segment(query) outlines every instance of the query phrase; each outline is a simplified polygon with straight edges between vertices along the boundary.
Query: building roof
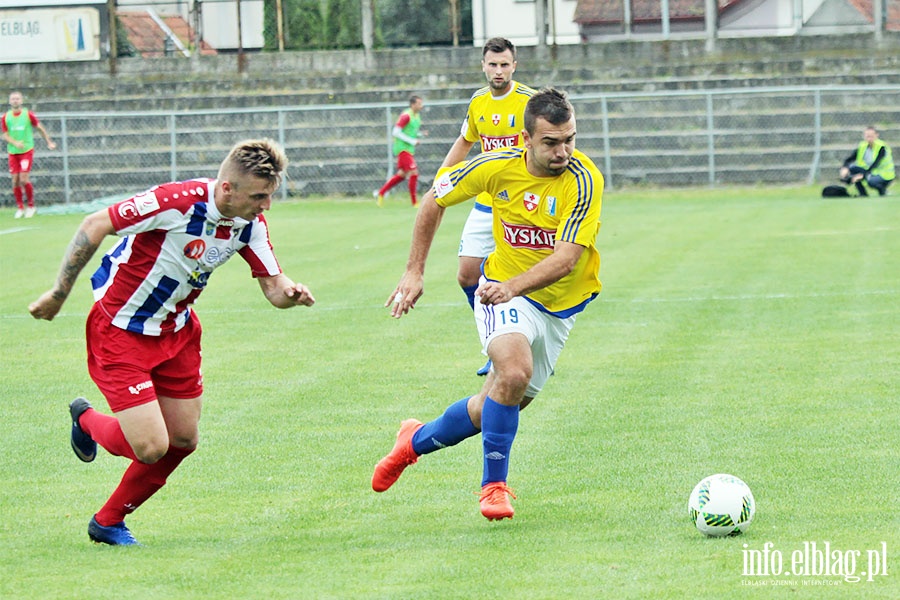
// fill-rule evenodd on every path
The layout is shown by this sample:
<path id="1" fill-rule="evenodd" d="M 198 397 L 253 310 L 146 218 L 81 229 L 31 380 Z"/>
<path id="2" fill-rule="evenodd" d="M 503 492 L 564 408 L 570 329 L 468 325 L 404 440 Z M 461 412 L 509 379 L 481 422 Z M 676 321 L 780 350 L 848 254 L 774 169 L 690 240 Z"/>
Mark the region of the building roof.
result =
<path id="1" fill-rule="evenodd" d="M 623 22 L 624 17 L 624 2 L 630 0 L 578 0 L 573 20 L 580 25 L 585 25 Z M 705 0 L 669 0 L 670 18 L 676 20 L 702 18 L 705 13 Z M 661 19 L 661 2 L 657 0 L 631 0 L 632 18 L 635 22 L 646 21 L 657 21 Z M 888 0 L 886 4 L 886 28 L 890 30 L 900 30 L 900 2 Z M 873 0 L 845 0 L 848 4 L 857 10 L 871 22 L 874 13 Z M 746 0 L 717 0 L 720 13 L 725 10 L 746 2 Z"/>
<path id="2" fill-rule="evenodd" d="M 624 7 L 623 0 L 578 0 L 573 20 L 580 25 L 587 25 L 597 23 L 622 22 L 624 16 Z M 705 11 L 705 0 L 669 0 L 670 19 L 702 18 Z M 646 20 L 661 20 L 661 2 L 657 0 L 632 0 L 631 7 L 632 19 L 637 21 Z M 733 1 L 717 0 L 721 8 L 734 3 Z"/>
<path id="3" fill-rule="evenodd" d="M 117 16 L 124 26 L 129 40 L 139 54 L 144 58 L 165 56 L 167 34 L 147 11 L 118 11 Z M 185 48 L 190 48 L 194 40 L 193 30 L 181 16 L 161 16 L 157 17 L 165 24 Z M 199 50 L 202 55 L 217 54 L 216 50 L 201 40 Z M 176 48 L 172 51 L 178 52 Z"/>

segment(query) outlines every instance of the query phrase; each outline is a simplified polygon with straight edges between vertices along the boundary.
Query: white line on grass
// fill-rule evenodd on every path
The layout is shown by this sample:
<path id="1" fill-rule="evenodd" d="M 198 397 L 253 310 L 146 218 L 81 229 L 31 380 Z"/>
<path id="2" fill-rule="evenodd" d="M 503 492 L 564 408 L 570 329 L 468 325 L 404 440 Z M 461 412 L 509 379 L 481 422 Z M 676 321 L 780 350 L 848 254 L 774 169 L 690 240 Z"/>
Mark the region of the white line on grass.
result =
<path id="1" fill-rule="evenodd" d="M 15 233 L 26 231 L 33 229 L 37 229 L 34 227 L 19 227 L 10 229 L 0 230 L 0 235 Z"/>

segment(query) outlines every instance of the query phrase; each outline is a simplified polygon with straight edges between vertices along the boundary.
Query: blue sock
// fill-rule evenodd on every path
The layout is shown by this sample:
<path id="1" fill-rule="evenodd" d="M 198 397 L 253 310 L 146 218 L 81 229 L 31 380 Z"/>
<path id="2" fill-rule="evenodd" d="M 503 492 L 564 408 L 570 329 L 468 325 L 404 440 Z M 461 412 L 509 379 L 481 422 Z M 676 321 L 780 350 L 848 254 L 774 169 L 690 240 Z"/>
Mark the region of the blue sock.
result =
<path id="1" fill-rule="evenodd" d="M 478 288 L 478 284 L 462 288 L 467 297 L 468 302 L 471 308 L 474 310 L 475 296 L 474 294 L 476 289 Z"/>
<path id="2" fill-rule="evenodd" d="M 502 405 L 487 397 L 482 412 L 482 434 L 484 457 L 484 470 L 482 486 L 494 482 L 506 482 L 508 473 L 510 449 L 516 435 L 519 417 L 519 407 Z"/>
<path id="3" fill-rule="evenodd" d="M 422 426 L 414 435 L 412 439 L 413 450 L 419 455 L 430 453 L 443 448 L 455 445 L 464 440 L 477 434 L 479 430 L 473 424 L 468 414 L 467 405 L 468 397 L 451 404 L 440 417 Z"/>

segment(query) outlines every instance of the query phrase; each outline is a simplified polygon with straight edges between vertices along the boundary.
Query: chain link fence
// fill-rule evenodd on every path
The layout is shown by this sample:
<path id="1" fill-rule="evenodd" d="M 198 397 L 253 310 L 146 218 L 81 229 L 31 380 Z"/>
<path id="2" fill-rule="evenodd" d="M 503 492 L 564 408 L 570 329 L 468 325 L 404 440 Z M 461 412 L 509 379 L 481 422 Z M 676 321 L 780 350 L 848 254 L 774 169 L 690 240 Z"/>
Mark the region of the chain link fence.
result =
<path id="1" fill-rule="evenodd" d="M 762 88 L 743 90 L 573 95 L 578 125 L 577 147 L 592 157 L 606 178 L 608 189 L 638 186 L 667 187 L 836 183 L 838 166 L 856 147 L 866 126 L 875 126 L 887 144 L 900 140 L 900 85 L 878 87 Z M 87 202 L 103 197 L 129 195 L 166 181 L 216 175 L 219 164 L 235 141 L 250 137 L 270 137 L 283 144 L 291 161 L 282 197 L 320 195 L 370 196 L 393 170 L 390 131 L 405 103 L 369 104 L 167 112 L 51 113 L 38 115 L 59 146 L 50 152 L 38 138 L 33 176 L 41 204 Z M 467 101 L 427 101 L 422 117 L 424 134 L 416 153 L 423 190 L 429 183 L 459 132 Z M 6 191 L 2 204 L 11 205 L 13 196 Z"/>

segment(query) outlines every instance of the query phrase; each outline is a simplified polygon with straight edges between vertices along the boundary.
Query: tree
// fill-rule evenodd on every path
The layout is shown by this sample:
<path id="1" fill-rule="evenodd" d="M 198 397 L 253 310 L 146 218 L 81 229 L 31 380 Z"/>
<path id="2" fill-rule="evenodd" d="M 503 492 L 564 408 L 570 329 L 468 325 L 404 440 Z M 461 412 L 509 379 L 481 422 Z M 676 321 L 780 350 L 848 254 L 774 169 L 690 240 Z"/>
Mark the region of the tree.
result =
<path id="1" fill-rule="evenodd" d="M 313 49 L 327 47 L 321 0 L 281 0 L 283 13 L 283 32 L 285 49 Z M 279 46 L 277 36 L 277 0 L 265 0 L 264 9 L 264 33 L 266 50 L 277 50 Z"/>
<path id="2" fill-rule="evenodd" d="M 116 51 L 117 57 L 130 57 L 137 56 L 138 52 L 128 37 L 128 31 L 121 19 L 117 17 L 116 20 Z"/>
<path id="3" fill-rule="evenodd" d="M 458 39 L 463 42 L 472 42 L 472 0 L 376 0 L 380 19 L 382 38 L 387 46 L 445 45 L 454 42 L 453 30 L 454 25 L 451 15 L 451 5 L 456 4 L 460 15 L 461 26 Z"/>
<path id="4" fill-rule="evenodd" d="M 446 45 L 458 42 L 472 42 L 472 0 L 375 0 L 374 46 L 394 46 Z M 362 48 L 363 44 L 362 0 L 281 0 L 283 15 L 284 49 Z M 276 51 L 279 47 L 277 17 L 278 0 L 264 0 L 264 49 Z M 457 7 L 460 28 L 455 38 L 451 6 Z"/>
<path id="5" fill-rule="evenodd" d="M 356 48 L 362 46 L 361 0 L 327 0 L 327 16 L 325 26 L 327 43 L 329 47 L 338 48 Z"/>

